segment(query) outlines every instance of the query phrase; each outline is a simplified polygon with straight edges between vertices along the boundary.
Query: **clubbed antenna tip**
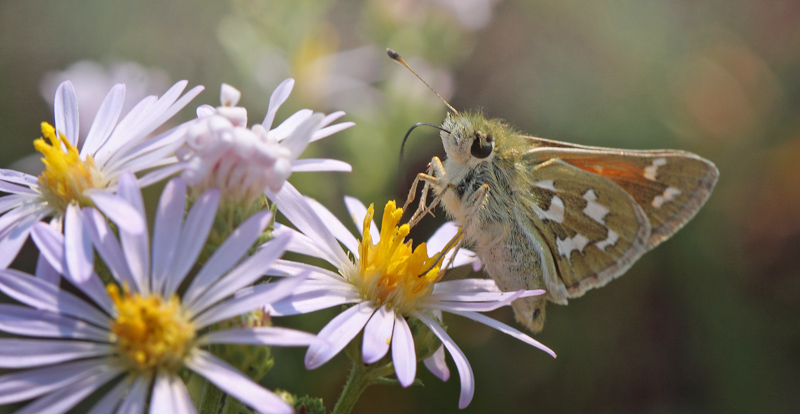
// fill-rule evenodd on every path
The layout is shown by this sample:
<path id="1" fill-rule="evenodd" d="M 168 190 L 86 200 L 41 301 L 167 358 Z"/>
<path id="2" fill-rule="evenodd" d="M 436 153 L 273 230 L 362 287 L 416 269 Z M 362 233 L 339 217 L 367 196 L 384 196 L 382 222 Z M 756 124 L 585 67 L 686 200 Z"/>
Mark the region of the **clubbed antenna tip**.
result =
<path id="1" fill-rule="evenodd" d="M 387 55 L 392 59 L 399 63 L 405 67 L 410 71 L 424 84 L 435 94 L 440 98 L 451 111 L 457 115 L 460 113 L 453 107 L 435 90 L 413 70 L 405 60 L 395 51 L 387 47 Z"/>

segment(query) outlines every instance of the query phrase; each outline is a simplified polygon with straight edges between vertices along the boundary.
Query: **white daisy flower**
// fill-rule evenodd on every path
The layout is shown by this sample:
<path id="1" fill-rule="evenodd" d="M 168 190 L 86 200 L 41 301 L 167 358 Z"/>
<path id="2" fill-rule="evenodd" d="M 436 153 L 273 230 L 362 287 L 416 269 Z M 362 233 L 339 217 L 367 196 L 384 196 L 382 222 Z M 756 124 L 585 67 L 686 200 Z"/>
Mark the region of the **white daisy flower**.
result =
<path id="1" fill-rule="evenodd" d="M 206 105 L 199 107 L 197 111 L 198 118 L 187 130 L 186 145 L 180 155 L 187 165 L 181 176 L 193 189 L 200 192 L 210 188 L 220 189 L 226 202 L 250 204 L 264 193 L 265 188 L 277 193 L 293 171 L 352 171 L 350 165 L 342 161 L 326 159 L 297 159 L 309 143 L 322 139 L 354 125 L 351 121 L 330 125 L 334 121 L 345 114 L 341 111 L 325 116 L 307 109 L 299 110 L 273 129 L 272 125 L 279 107 L 286 101 L 294 85 L 294 79 L 287 79 L 278 86 L 270 97 L 268 110 L 264 121 L 249 128 L 246 108 L 236 106 L 242 93 L 230 85 L 223 84 L 221 88 L 221 106 L 216 108 Z"/>
<path id="2" fill-rule="evenodd" d="M 99 211 L 89 208 L 81 209 L 94 245 L 115 281 L 105 288 L 95 272 L 86 280 L 77 280 L 65 264 L 71 260 L 83 260 L 73 242 L 42 222 L 33 227 L 33 238 L 52 267 L 83 294 L 83 298 L 44 280 L 10 269 L 0 271 L 0 290 L 20 304 L 0 304 L 0 330 L 16 336 L 0 338 L 0 368 L 18 370 L 0 377 L 0 405 L 35 399 L 17 412 L 22 413 L 64 413 L 108 382 L 115 384 L 94 406 L 91 413 L 142 411 L 148 404 L 152 413 L 190 413 L 197 412 L 179 373 L 186 369 L 202 376 L 224 392 L 262 413 L 294 413 L 291 406 L 206 350 L 205 345 L 226 343 L 254 345 L 305 346 L 314 342 L 314 335 L 277 327 L 238 328 L 207 331 L 211 325 L 247 312 L 288 295 L 305 277 L 289 278 L 231 299 L 232 294 L 262 277 L 265 271 L 283 252 L 290 235 L 281 235 L 264 245 L 257 253 L 239 262 L 270 221 L 269 211 L 254 215 L 223 243 L 195 275 L 181 296 L 176 292 L 196 262 L 214 218 L 219 196 L 215 189 L 201 196 L 185 216 L 186 186 L 177 178 L 167 184 L 157 210 L 152 247 L 148 241 L 148 232 L 132 233 L 118 220 L 119 241 Z M 141 195 L 133 175 L 120 176 L 118 196 L 105 193 L 106 202 L 128 211 L 136 220 L 145 221 Z"/>
<path id="3" fill-rule="evenodd" d="M 57 88 L 55 100 L 55 128 L 46 122 L 42 124 L 43 137 L 33 142 L 36 149 L 42 153 L 45 169 L 39 177 L 11 170 L 0 169 L 0 192 L 9 193 L 0 199 L 0 268 L 6 268 L 16 256 L 34 224 L 49 216 L 57 228 L 64 227 L 67 239 L 84 239 L 84 233 L 78 224 L 70 221 L 79 207 L 96 205 L 90 193 L 92 189 L 113 189 L 122 173 L 152 170 L 141 179 L 142 185 L 149 185 L 177 172 L 180 166 L 175 165 L 174 151 L 182 144 L 183 133 L 179 127 L 153 137 L 150 135 L 192 100 L 204 88 L 197 86 L 181 97 L 187 81 L 176 82 L 161 98 L 153 96 L 143 99 L 123 118 L 119 121 L 126 88 L 121 84 L 114 86 L 105 98 L 85 139 L 79 140 L 80 121 L 76 95 L 71 82 L 65 81 Z M 84 279 L 89 277 L 87 269 L 70 268 L 74 275 Z"/>
<path id="4" fill-rule="evenodd" d="M 358 333 L 363 331 L 362 355 L 364 364 L 379 362 L 390 351 L 397 379 L 404 388 L 412 384 L 416 376 L 417 354 L 407 318 L 416 318 L 436 336 L 454 359 L 461 381 L 459 407 L 464 408 L 471 402 L 474 389 L 474 380 L 471 368 L 463 353 L 445 331 L 440 321 L 442 311 L 456 314 L 487 325 L 555 356 L 552 351 L 529 336 L 507 325 L 481 314 L 510 304 L 514 299 L 544 294 L 544 290 L 502 292 L 491 279 L 469 279 L 441 281 L 440 264 L 447 262 L 458 237 L 456 225 L 448 225 L 434 236 L 428 245 L 422 244 L 412 250 L 411 241 L 404 241 L 409 231 L 408 224 L 398 225 L 403 212 L 391 201 L 386 205 L 380 230 L 373 224 L 373 206 L 368 208 L 353 198 L 345 199 L 347 206 L 357 225 L 362 228 L 362 239 L 358 240 L 326 209 L 318 203 L 305 199 L 288 183 L 279 193 L 271 196 L 280 210 L 302 233 L 297 232 L 284 226 L 277 227 L 274 234 L 291 233 L 295 235 L 287 249 L 324 259 L 337 269 L 338 273 L 311 265 L 279 260 L 268 274 L 278 276 L 310 272 L 309 279 L 286 298 L 273 303 L 269 312 L 273 315 L 301 314 L 344 304 L 353 305 L 328 323 L 318 334 L 319 342 L 310 346 L 305 358 L 306 368 L 313 369 L 321 366 L 342 350 Z M 445 381 L 449 375 L 444 359 L 444 352 L 441 348 L 426 361 L 426 367 Z M 454 260 L 454 266 L 475 261 L 474 254 L 461 250 Z M 349 254 L 340 245 L 349 249 Z"/>

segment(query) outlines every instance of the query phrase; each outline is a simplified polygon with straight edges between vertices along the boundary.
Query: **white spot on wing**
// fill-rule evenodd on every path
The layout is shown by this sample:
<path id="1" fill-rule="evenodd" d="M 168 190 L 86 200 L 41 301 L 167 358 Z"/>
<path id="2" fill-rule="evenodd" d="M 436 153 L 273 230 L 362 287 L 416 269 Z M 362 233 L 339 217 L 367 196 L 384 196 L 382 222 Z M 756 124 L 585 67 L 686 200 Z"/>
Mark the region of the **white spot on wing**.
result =
<path id="1" fill-rule="evenodd" d="M 587 200 L 587 206 L 583 210 L 584 214 L 585 214 L 597 222 L 604 225 L 604 220 L 605 216 L 609 213 L 609 209 L 602 205 L 596 202 L 597 197 L 593 189 L 589 189 L 584 193 L 583 198 Z"/>
<path id="2" fill-rule="evenodd" d="M 663 194 L 655 197 L 652 202 L 651 205 L 656 208 L 660 208 L 664 203 L 674 200 L 674 197 L 681 194 L 681 192 L 679 189 L 672 187 L 667 187 L 663 193 Z"/>
<path id="3" fill-rule="evenodd" d="M 568 237 L 564 239 L 557 239 L 556 243 L 559 254 L 569 259 L 570 259 L 572 252 L 577 250 L 578 251 L 583 252 L 584 247 L 585 248 L 589 241 L 586 237 L 580 234 L 577 234 L 573 237 Z"/>
<path id="4" fill-rule="evenodd" d="M 534 204 L 534 208 L 536 215 L 542 220 L 550 220 L 558 223 L 562 223 L 564 219 L 564 203 L 559 197 L 555 196 L 552 199 L 548 210 L 543 210 Z"/>
<path id="5" fill-rule="evenodd" d="M 554 187 L 554 180 L 547 180 L 543 181 L 540 181 L 533 184 L 537 187 L 549 190 L 554 192 L 557 191 Z"/>
<path id="6" fill-rule="evenodd" d="M 654 159 L 652 165 L 645 168 L 644 171 L 644 177 L 649 180 L 654 181 L 656 180 L 658 167 L 666 164 L 666 159 L 662 157 L 663 158 L 658 158 Z"/>
<path id="7" fill-rule="evenodd" d="M 602 241 L 596 243 L 596 245 L 600 250 L 604 251 L 609 246 L 614 246 L 619 239 L 619 235 L 611 229 L 608 229 L 608 234 L 606 239 Z"/>

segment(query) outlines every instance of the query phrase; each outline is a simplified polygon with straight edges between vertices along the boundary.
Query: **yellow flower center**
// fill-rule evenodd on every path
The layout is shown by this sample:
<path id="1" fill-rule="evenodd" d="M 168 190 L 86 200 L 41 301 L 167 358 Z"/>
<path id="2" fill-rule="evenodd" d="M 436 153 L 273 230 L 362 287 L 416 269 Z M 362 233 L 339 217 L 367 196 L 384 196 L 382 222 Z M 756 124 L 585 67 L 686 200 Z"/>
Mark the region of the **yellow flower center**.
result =
<path id="1" fill-rule="evenodd" d="M 120 355 L 126 358 L 132 366 L 143 371 L 148 371 L 158 367 L 174 371 L 182 366 L 184 358 L 191 349 L 195 335 L 194 326 L 181 306 L 178 297 L 174 295 L 168 300 L 155 296 L 144 297 L 138 294 L 131 294 L 126 286 L 122 295 L 118 286 L 111 284 L 106 287 L 117 308 L 118 315 L 111 325 L 111 330 Z"/>
<path id="2" fill-rule="evenodd" d="M 381 226 L 380 241 L 374 245 L 370 233 L 370 228 L 374 213 L 374 207 L 370 204 L 363 226 L 363 238 L 359 243 L 358 275 L 349 279 L 358 287 L 363 297 L 380 305 L 388 305 L 401 314 L 414 309 L 420 298 L 431 293 L 434 283 L 439 280 L 440 263 L 439 258 L 446 253 L 448 249 L 428 258 L 425 242 L 412 249 L 412 240 L 404 241 L 410 230 L 408 223 L 397 227 L 404 210 L 396 207 L 395 201 L 389 201 L 385 207 Z"/>
<path id="3" fill-rule="evenodd" d="M 87 156 L 85 160 L 81 160 L 78 150 L 67 140 L 65 136 L 57 133 L 52 125 L 43 121 L 41 126 L 43 137 L 35 140 L 34 145 L 35 149 L 44 155 L 42 159 L 46 169 L 39 175 L 39 185 L 42 196 L 52 206 L 63 212 L 72 201 L 82 205 L 91 205 L 90 199 L 84 195 L 84 191 L 91 188 L 105 188 L 103 174 L 97 169 L 91 156 Z"/>

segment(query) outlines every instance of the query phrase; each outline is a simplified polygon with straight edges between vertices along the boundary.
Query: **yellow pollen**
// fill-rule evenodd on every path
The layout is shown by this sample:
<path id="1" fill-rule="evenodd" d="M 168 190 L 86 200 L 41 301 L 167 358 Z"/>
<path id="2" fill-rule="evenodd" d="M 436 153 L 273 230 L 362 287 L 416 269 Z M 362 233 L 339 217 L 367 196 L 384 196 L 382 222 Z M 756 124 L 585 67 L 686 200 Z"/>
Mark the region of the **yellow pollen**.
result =
<path id="1" fill-rule="evenodd" d="M 65 136 L 56 132 L 53 126 L 43 121 L 41 125 L 43 137 L 35 140 L 34 145 L 35 149 L 43 155 L 42 161 L 45 167 L 38 180 L 41 193 L 46 201 L 59 210 L 63 212 L 72 201 L 82 205 L 91 205 L 90 199 L 84 195 L 84 191 L 91 188 L 104 188 L 105 186 L 102 174 L 96 167 L 92 156 L 87 156 L 85 160 L 81 160 L 78 149 L 69 142 Z"/>
<path id="2" fill-rule="evenodd" d="M 374 206 L 370 204 L 363 226 L 363 237 L 359 244 L 358 275 L 350 278 L 352 283 L 358 287 L 363 297 L 376 303 L 389 306 L 401 313 L 413 310 L 420 298 L 431 293 L 434 283 L 438 281 L 440 268 L 439 257 L 446 254 L 447 250 L 428 258 L 426 246 L 423 242 L 413 250 L 411 240 L 405 241 L 410 229 L 408 224 L 398 225 L 404 211 L 397 207 L 395 201 L 388 201 L 384 209 L 379 242 L 374 245 L 370 233 L 371 222 L 374 215 Z"/>
<path id="3" fill-rule="evenodd" d="M 195 336 L 195 328 L 180 305 L 178 297 L 173 295 L 168 301 L 156 296 L 142 297 L 137 293 L 132 295 L 126 285 L 121 295 L 118 285 L 111 284 L 106 287 L 119 313 L 111 325 L 111 330 L 120 355 L 126 358 L 133 367 L 142 371 L 148 371 L 158 367 L 174 371 L 182 366 L 184 358 L 190 350 Z"/>

